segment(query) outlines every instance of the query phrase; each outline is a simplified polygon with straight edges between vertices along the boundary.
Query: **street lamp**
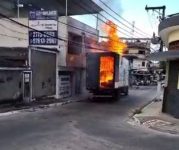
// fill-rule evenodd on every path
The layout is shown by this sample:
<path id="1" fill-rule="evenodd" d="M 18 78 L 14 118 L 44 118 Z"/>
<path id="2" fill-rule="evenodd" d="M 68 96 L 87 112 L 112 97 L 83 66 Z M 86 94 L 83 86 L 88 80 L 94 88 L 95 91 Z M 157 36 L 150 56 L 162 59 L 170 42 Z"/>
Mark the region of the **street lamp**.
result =
<path id="1" fill-rule="evenodd" d="M 19 16 L 20 12 L 19 14 L 20 10 L 19 9 L 25 6 L 22 4 L 21 5 L 19 1 L 21 0 L 17 0 L 17 18 L 19 18 Z"/>

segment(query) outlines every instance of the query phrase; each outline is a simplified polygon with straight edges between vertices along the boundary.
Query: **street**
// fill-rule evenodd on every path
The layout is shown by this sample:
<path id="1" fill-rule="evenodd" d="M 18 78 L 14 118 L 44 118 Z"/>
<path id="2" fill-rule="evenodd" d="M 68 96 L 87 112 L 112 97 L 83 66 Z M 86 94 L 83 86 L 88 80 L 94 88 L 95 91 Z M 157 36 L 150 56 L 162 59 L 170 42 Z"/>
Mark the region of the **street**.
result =
<path id="1" fill-rule="evenodd" d="M 140 89 L 135 89 L 131 90 L 129 96 L 125 97 L 122 96 L 120 101 L 116 102 L 103 101 L 91 102 L 88 100 L 83 102 L 73 103 L 55 108 L 51 108 L 35 112 L 26 112 L 5 117 L 0 117 L 0 140 L 1 150 L 71 150 L 110 150 L 112 149 L 117 150 L 143 150 L 141 149 L 149 150 L 156 150 L 161 149 L 165 150 L 174 149 L 178 149 L 179 145 L 178 143 L 179 137 L 152 131 L 143 127 L 133 126 L 127 123 L 130 115 L 135 109 L 151 100 L 154 96 L 156 91 L 156 87 L 147 87 Z"/>

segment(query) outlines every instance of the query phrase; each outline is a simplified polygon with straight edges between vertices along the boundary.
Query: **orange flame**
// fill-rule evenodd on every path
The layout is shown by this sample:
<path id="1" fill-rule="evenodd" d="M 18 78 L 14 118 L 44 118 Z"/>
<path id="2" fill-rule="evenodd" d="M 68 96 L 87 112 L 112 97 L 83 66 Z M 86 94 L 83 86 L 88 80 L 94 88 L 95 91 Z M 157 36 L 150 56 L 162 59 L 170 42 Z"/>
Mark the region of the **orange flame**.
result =
<path id="1" fill-rule="evenodd" d="M 104 56 L 100 58 L 100 87 L 105 88 L 109 88 L 113 85 L 114 71 L 114 57 L 108 56 Z"/>
<path id="2" fill-rule="evenodd" d="M 102 28 L 103 28 L 104 32 L 108 35 L 109 38 L 107 42 L 108 49 L 113 52 L 115 52 L 122 55 L 127 47 L 127 45 L 123 42 L 122 41 L 119 37 L 118 34 L 117 25 L 111 21 L 107 21 L 106 24 L 104 24 Z"/>

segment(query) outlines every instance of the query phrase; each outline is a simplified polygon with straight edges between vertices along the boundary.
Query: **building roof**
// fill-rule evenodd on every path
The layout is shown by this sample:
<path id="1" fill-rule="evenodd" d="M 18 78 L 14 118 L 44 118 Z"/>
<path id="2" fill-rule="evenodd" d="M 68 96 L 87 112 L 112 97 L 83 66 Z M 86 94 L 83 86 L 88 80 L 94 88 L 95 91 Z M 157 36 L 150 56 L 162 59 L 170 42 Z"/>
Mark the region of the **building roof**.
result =
<path id="1" fill-rule="evenodd" d="M 23 1 L 20 1 L 23 6 L 24 7 L 20 8 L 20 17 L 27 17 L 28 11 L 31 10 L 37 10 L 41 9 L 48 10 L 56 10 L 59 12 L 59 16 L 65 16 L 66 12 L 66 0 L 27 0 Z M 93 0 L 68 0 L 68 15 L 75 15 L 92 14 L 99 13 L 101 10 L 102 12 L 102 8 L 97 5 Z M 6 1 L 8 0 L 1 0 L 1 4 L 0 8 L 1 12 L 2 12 L 11 17 L 16 17 L 17 15 L 17 6 L 16 1 L 12 0 Z"/>
<path id="2" fill-rule="evenodd" d="M 147 59 L 151 60 L 160 61 L 175 60 L 179 59 L 179 50 L 169 50 L 171 51 L 159 52 L 150 54 L 147 58 Z"/>
<path id="3" fill-rule="evenodd" d="M 147 42 L 128 42 L 126 43 L 129 49 L 131 48 L 138 49 L 145 51 L 150 51 L 150 44 Z"/>
<path id="4" fill-rule="evenodd" d="M 159 35 L 162 39 L 165 44 L 166 48 L 167 47 L 169 46 L 169 42 L 170 42 L 168 39 L 168 38 L 170 34 L 171 33 L 177 30 L 179 30 L 179 14 L 174 14 L 176 15 L 171 15 L 166 18 L 162 21 L 160 22 L 158 30 L 159 30 Z"/>

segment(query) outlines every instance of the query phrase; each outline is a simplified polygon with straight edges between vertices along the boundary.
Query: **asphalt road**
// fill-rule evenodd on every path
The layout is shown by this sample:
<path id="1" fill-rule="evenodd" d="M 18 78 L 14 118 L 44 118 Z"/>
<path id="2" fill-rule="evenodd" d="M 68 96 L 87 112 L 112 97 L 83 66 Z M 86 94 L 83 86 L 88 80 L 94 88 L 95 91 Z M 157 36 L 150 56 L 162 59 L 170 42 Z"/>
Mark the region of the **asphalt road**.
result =
<path id="1" fill-rule="evenodd" d="M 0 117 L 0 150 L 175 150 L 179 149 L 179 137 L 154 131 L 143 127 L 134 126 L 127 123 L 130 115 L 137 108 L 149 101 L 155 96 L 156 88 L 152 87 L 147 87 L 130 91 L 130 95 L 126 97 L 121 97 L 121 100 L 117 102 L 102 101 L 92 102 L 88 101 L 73 103 L 55 108 L 46 109 L 41 111 L 33 112 L 27 112 L 4 117 Z"/>

